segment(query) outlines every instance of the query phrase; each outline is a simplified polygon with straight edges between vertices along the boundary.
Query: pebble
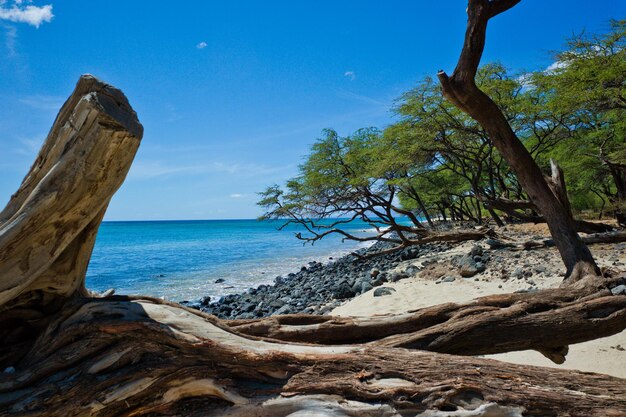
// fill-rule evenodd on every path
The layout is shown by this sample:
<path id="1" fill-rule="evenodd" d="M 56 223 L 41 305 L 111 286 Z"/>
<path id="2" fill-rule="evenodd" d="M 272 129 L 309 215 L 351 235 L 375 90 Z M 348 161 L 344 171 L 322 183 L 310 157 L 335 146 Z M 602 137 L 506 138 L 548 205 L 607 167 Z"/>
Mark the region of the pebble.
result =
<path id="1" fill-rule="evenodd" d="M 391 295 L 394 291 L 395 293 L 397 291 L 393 288 L 389 287 L 380 287 L 375 289 L 373 295 L 374 297 L 378 297 L 387 295 Z"/>

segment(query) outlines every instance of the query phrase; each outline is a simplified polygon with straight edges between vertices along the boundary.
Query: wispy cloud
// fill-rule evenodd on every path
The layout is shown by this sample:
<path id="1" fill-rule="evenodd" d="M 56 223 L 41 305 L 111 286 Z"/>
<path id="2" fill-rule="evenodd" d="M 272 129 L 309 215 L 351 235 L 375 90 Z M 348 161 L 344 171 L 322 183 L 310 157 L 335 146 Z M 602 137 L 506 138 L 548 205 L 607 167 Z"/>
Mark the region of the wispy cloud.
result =
<path id="1" fill-rule="evenodd" d="M 233 199 L 240 199 L 245 197 L 245 195 L 243 194 L 237 193 L 234 193 L 229 195 L 229 197 Z"/>
<path id="2" fill-rule="evenodd" d="M 16 23 L 25 23 L 38 28 L 43 22 L 50 22 L 54 16 L 52 12 L 52 5 L 37 6 L 23 3 L 32 3 L 32 1 L 26 0 L 14 0 L 10 6 L 8 5 L 6 0 L 2 0 L 0 3 L 0 20 L 4 20 Z"/>
<path id="3" fill-rule="evenodd" d="M 41 110 L 54 111 L 58 111 L 64 103 L 64 98 L 59 96 L 37 95 L 31 95 L 23 97 L 18 100 L 20 103 L 35 109 Z"/>
<path id="4" fill-rule="evenodd" d="M 345 71 L 344 76 L 348 78 L 352 81 L 354 81 L 356 79 L 356 75 L 354 71 Z"/>
<path id="5" fill-rule="evenodd" d="M 46 134 L 42 134 L 27 138 L 20 138 L 17 147 L 13 151 L 17 154 L 31 158 L 35 156 L 40 149 L 43 143 Z"/>
<path id="6" fill-rule="evenodd" d="M 4 25 L 6 31 L 5 46 L 7 51 L 7 55 L 10 59 L 17 55 L 16 50 L 17 30 L 14 26 L 8 25 Z"/>
<path id="7" fill-rule="evenodd" d="M 266 175 L 282 171 L 291 168 L 291 166 L 269 166 L 253 164 L 226 163 L 224 162 L 209 162 L 205 164 L 185 165 L 175 165 L 165 164 L 159 161 L 136 161 L 133 165 L 129 174 L 129 178 L 137 180 L 145 180 L 160 177 L 180 175 L 223 174 L 242 177 L 253 177 Z"/>
<path id="8" fill-rule="evenodd" d="M 160 162 L 153 162 L 135 161 L 132 166 L 128 177 L 132 179 L 142 180 L 171 175 L 173 174 L 194 173 L 201 172 L 202 167 L 198 166 L 171 166 L 165 165 Z"/>
<path id="9" fill-rule="evenodd" d="M 209 45 L 205 42 L 203 41 L 199 43 L 196 46 L 197 49 L 203 49 L 207 47 Z"/>
<path id="10" fill-rule="evenodd" d="M 339 97 L 352 100 L 358 101 L 360 102 L 377 106 L 382 106 L 386 108 L 390 108 L 390 102 L 381 101 L 381 100 L 342 89 L 339 89 L 338 94 Z"/>

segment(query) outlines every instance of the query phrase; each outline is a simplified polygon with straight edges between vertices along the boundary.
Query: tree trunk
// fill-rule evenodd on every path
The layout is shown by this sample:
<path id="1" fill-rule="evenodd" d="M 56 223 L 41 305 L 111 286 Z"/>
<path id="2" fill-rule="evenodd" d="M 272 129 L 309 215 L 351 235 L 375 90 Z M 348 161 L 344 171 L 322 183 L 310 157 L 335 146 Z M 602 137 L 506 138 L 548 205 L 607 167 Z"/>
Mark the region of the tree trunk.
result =
<path id="1" fill-rule="evenodd" d="M 500 109 L 487 95 L 476 86 L 475 77 L 485 44 L 487 25 L 489 19 L 517 4 L 521 0 L 470 0 L 468 7 L 468 21 L 464 45 L 457 66 L 450 78 L 441 70 L 438 75 L 445 97 L 479 123 L 485 130 L 502 156 L 512 168 L 527 194 L 545 218 L 566 268 L 566 279 L 577 280 L 588 274 L 598 274 L 599 270 L 590 252 L 576 233 L 571 217 L 567 210 L 551 190 L 533 158 L 517 137 Z"/>
<path id="2" fill-rule="evenodd" d="M 604 161 L 608 166 L 616 187 L 617 193 L 616 199 L 613 203 L 614 207 L 613 212 L 618 224 L 623 227 L 626 227 L 626 166 L 613 164 Z"/>
<path id="3" fill-rule="evenodd" d="M 0 214 L 0 309 L 35 304 L 42 309 L 72 295 L 85 295 L 84 277 L 95 239 L 96 232 L 111 197 L 122 183 L 138 148 L 143 129 L 122 92 L 89 76 L 82 76 L 74 92 L 63 106 L 36 160 L 20 187 Z"/>
<path id="4" fill-rule="evenodd" d="M 331 345 L 340 344 L 366 343 L 370 346 L 399 347 L 462 355 L 482 355 L 530 349 L 539 351 L 556 363 L 564 363 L 566 351 L 563 347 L 618 333 L 626 328 L 626 295 L 614 296 L 604 284 L 594 285 L 589 284 L 581 288 L 565 285 L 561 288 L 527 293 L 493 295 L 479 298 L 464 304 L 449 303 L 420 309 L 411 313 L 389 316 L 377 316 L 364 318 L 296 315 L 278 316 L 248 320 L 233 320 L 226 323 L 240 333 L 285 341 Z M 606 282 L 614 287 L 626 281 L 626 277 Z"/>
<path id="5" fill-rule="evenodd" d="M 376 346 L 319 346 L 277 343 L 242 336 L 223 326 L 219 320 L 178 306 L 147 300 L 114 297 L 106 299 L 80 300 L 65 307 L 13 373 L 0 375 L 0 404 L 6 416 L 127 416 L 150 415 L 185 416 L 416 416 L 619 416 L 626 412 L 626 385 L 622 379 L 590 373 L 516 365 L 490 360 Z"/>

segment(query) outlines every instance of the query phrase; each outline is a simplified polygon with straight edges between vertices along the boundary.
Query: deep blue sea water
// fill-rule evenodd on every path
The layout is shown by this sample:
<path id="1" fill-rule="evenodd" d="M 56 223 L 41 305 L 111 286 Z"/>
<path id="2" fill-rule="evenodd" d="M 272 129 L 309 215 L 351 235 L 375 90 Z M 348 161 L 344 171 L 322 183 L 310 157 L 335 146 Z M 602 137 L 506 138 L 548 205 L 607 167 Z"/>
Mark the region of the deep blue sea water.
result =
<path id="1" fill-rule="evenodd" d="M 216 297 L 245 290 L 251 287 L 272 282 L 276 276 L 296 272 L 310 261 L 327 262 L 329 257 L 341 256 L 363 245 L 355 242 L 342 243 L 339 237 L 329 236 L 313 245 L 305 245 L 294 237 L 295 227 L 281 231 L 276 230 L 280 223 L 251 220 L 209 220 L 205 221 L 152 221 L 130 222 L 104 222 L 100 227 L 87 275 L 86 284 L 89 289 L 100 291 L 115 288 L 117 294 L 138 294 L 162 297 L 175 301 L 196 300 L 205 295 Z M 348 226 L 357 233 L 363 233 L 368 227 L 362 223 L 355 223 Z M 220 284 L 213 283 L 220 277 L 226 281 Z"/>

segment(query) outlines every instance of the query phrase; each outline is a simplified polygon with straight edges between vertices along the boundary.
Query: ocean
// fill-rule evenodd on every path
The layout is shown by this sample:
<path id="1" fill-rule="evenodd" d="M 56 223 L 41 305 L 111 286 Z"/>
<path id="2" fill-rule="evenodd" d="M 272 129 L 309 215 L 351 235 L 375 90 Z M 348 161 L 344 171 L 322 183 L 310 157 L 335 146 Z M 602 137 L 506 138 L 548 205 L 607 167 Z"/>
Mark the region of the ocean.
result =
<path id="1" fill-rule="evenodd" d="M 235 220 L 207 220 L 203 221 L 131 221 L 103 222 L 100 227 L 86 278 L 87 289 L 103 291 L 113 287 L 117 294 L 139 294 L 165 298 L 172 301 L 197 300 L 204 296 L 217 297 L 273 282 L 275 277 L 297 271 L 310 261 L 328 262 L 330 257 L 337 258 L 367 244 L 350 241 L 342 242 L 340 236 L 328 236 L 312 245 L 296 239 L 294 233 L 301 230 L 292 225 L 286 230 L 278 231 L 279 221 Z M 365 223 L 355 222 L 348 226 L 354 233 L 363 235 L 369 227 Z M 214 283 L 219 279 L 224 279 L 223 283 Z"/>

